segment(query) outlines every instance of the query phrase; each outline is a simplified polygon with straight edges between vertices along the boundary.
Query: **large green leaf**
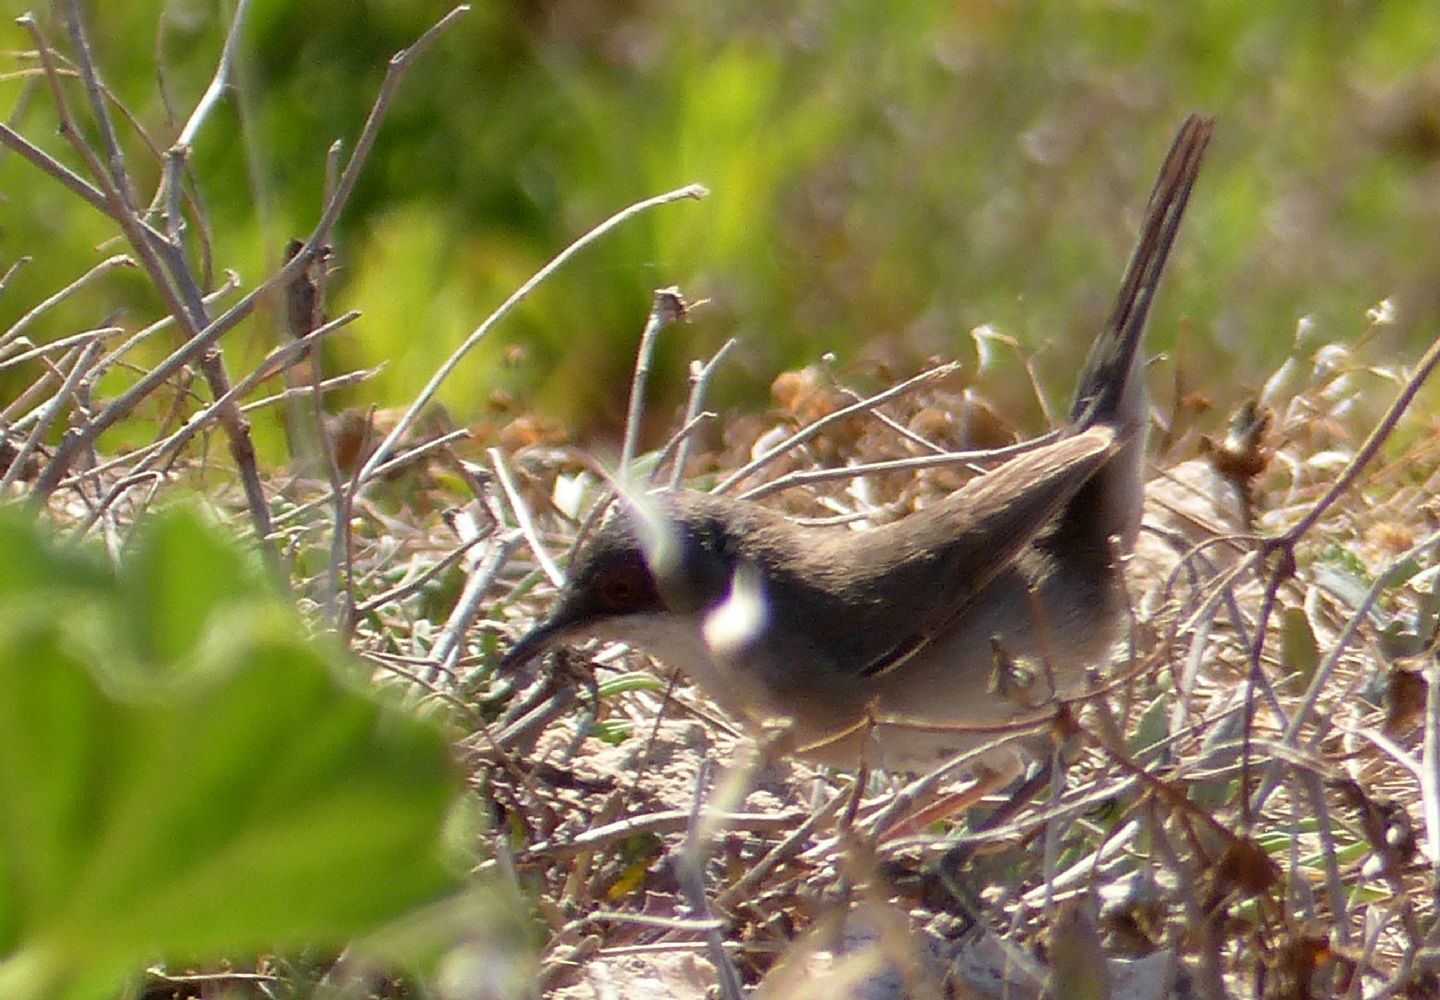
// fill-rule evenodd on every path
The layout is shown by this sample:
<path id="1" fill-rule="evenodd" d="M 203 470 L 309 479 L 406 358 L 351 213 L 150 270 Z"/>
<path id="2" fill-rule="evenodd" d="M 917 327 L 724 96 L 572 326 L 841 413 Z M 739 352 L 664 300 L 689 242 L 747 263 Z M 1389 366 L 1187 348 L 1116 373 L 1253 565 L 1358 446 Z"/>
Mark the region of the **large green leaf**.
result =
<path id="1" fill-rule="evenodd" d="M 9 602 L 38 599 L 52 599 L 61 591 L 84 592 L 111 597 L 115 594 L 116 582 L 113 573 L 104 561 L 88 550 L 78 550 L 55 545 L 38 532 L 12 508 L 0 512 L 0 554 L 0 601 Z"/>
<path id="2" fill-rule="evenodd" d="M 29 575 L 56 595 L 44 615 L 24 596 L 25 580 L 0 595 L 0 995 L 7 997 L 106 996 L 126 974 L 159 957 L 194 959 L 298 946 L 336 947 L 456 888 L 459 881 L 442 848 L 442 830 L 462 787 L 441 731 L 347 682 L 341 656 L 304 638 L 293 615 L 244 572 L 242 557 L 217 542 L 193 515 L 179 513 L 154 526 L 137 566 L 122 565 L 112 600 L 126 612 L 99 616 L 119 633 L 130 623 L 154 629 L 142 649 L 177 659 L 143 688 L 127 668 L 137 646 L 133 636 L 114 635 L 118 671 L 91 634 L 77 643 L 72 610 L 97 604 L 81 585 L 65 596 L 66 569 L 57 562 Z M 196 566 L 227 578 L 198 581 L 187 591 L 182 577 Z M 31 542 L 34 561 L 75 559 Z M 160 634 L 166 622 L 184 631 L 183 638 Z"/>
<path id="3" fill-rule="evenodd" d="M 203 634 L 210 616 L 228 602 L 272 593 L 257 563 L 226 542 L 198 513 L 182 506 L 146 524 L 135 549 L 126 560 L 125 606 L 131 617 L 131 633 L 143 657 L 169 664 L 186 655 Z"/>

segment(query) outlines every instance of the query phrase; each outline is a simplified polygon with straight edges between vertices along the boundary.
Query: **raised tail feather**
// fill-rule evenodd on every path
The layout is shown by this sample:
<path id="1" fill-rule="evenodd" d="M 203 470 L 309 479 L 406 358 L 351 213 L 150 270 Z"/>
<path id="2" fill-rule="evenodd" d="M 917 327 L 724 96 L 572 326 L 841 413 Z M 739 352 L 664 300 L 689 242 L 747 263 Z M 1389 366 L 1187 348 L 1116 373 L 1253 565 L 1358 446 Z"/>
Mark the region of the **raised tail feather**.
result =
<path id="1" fill-rule="evenodd" d="M 1083 427 L 1102 422 L 1143 428 L 1146 406 L 1142 367 L 1137 354 L 1148 313 L 1213 130 L 1214 118 L 1191 114 L 1180 127 L 1152 191 L 1142 223 L 1140 237 L 1128 265 L 1113 308 L 1103 330 L 1092 346 L 1070 415 L 1071 424 Z"/>
<path id="2" fill-rule="evenodd" d="M 1058 529 L 1076 539 L 1083 538 L 1098 551 L 1108 551 L 1112 539 L 1118 539 L 1121 551 L 1130 551 L 1139 533 L 1144 503 L 1144 455 L 1148 408 L 1143 359 L 1139 347 L 1147 316 L 1213 129 L 1213 119 L 1192 114 L 1181 126 L 1163 165 L 1147 205 L 1138 242 L 1126 270 L 1112 313 L 1091 349 L 1071 413 L 1072 433 L 1100 424 L 1116 427 L 1125 443 L 1071 500 L 1058 519 Z"/>

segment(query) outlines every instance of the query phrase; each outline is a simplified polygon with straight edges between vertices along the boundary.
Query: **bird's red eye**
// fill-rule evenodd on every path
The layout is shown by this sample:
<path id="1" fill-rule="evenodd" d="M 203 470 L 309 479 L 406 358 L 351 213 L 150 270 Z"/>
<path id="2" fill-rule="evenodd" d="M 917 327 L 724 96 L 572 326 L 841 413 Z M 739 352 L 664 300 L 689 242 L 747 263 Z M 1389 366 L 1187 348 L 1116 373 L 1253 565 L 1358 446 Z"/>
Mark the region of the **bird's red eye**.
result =
<path id="1" fill-rule="evenodd" d="M 622 567 L 609 570 L 601 574 L 596 581 L 596 590 L 601 600 L 609 609 L 617 611 L 629 610 L 640 602 L 644 588 L 644 584 L 639 575 L 632 567 Z"/>

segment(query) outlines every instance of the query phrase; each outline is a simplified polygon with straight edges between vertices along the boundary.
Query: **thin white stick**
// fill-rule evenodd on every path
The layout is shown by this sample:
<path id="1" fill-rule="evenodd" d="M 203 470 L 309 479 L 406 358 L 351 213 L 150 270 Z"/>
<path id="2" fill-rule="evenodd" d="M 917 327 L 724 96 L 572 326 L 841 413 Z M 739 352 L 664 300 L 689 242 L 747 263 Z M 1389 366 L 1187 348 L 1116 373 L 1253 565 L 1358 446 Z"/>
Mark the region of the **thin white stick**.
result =
<path id="1" fill-rule="evenodd" d="M 418 418 L 443 383 L 469 352 L 506 316 L 538 286 L 579 252 L 612 230 L 651 208 L 685 199 L 700 199 L 708 193 L 702 185 L 692 185 L 650 198 L 627 207 L 593 228 L 568 246 L 523 284 L 477 327 L 439 368 L 362 468 L 356 480 L 360 490 L 373 478 L 376 470 Z"/>
<path id="2" fill-rule="evenodd" d="M 877 394 L 830 413 L 795 432 L 729 476 L 710 491 L 722 495 L 783 453 L 811 439 L 826 427 L 861 412 L 869 410 L 906 393 L 927 382 L 953 374 L 961 366 L 952 362 L 927 370 Z"/>
<path id="3" fill-rule="evenodd" d="M 487 450 L 499 484 L 506 495 L 518 526 L 550 582 L 557 588 L 564 587 L 566 576 L 542 544 L 537 530 L 528 508 L 521 496 L 501 450 L 493 447 Z"/>
<path id="4" fill-rule="evenodd" d="M 654 290 L 651 309 L 639 343 L 633 376 L 619 470 L 620 479 L 628 479 L 630 467 L 638 449 L 640 427 L 643 417 L 645 394 L 655 349 L 660 333 L 685 314 L 686 306 L 677 287 Z"/>

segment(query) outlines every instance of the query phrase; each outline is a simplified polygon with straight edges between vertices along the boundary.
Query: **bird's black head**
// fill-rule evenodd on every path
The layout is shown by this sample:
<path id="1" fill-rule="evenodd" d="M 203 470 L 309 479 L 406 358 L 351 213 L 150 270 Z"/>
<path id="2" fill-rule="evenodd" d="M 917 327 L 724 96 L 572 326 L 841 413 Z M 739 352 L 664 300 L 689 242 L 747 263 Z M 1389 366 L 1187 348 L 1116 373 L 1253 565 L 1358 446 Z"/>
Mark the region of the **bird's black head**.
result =
<path id="1" fill-rule="evenodd" d="M 604 522 L 571 563 L 568 580 L 550 614 L 508 652 L 501 666 L 510 666 L 527 660 L 567 634 L 584 634 L 587 627 L 622 617 L 669 612 L 679 615 L 694 614 L 723 598 L 731 562 L 722 525 L 706 503 L 691 496 L 664 497 L 649 516 L 656 522 L 642 540 L 639 513 L 622 507 Z"/>

